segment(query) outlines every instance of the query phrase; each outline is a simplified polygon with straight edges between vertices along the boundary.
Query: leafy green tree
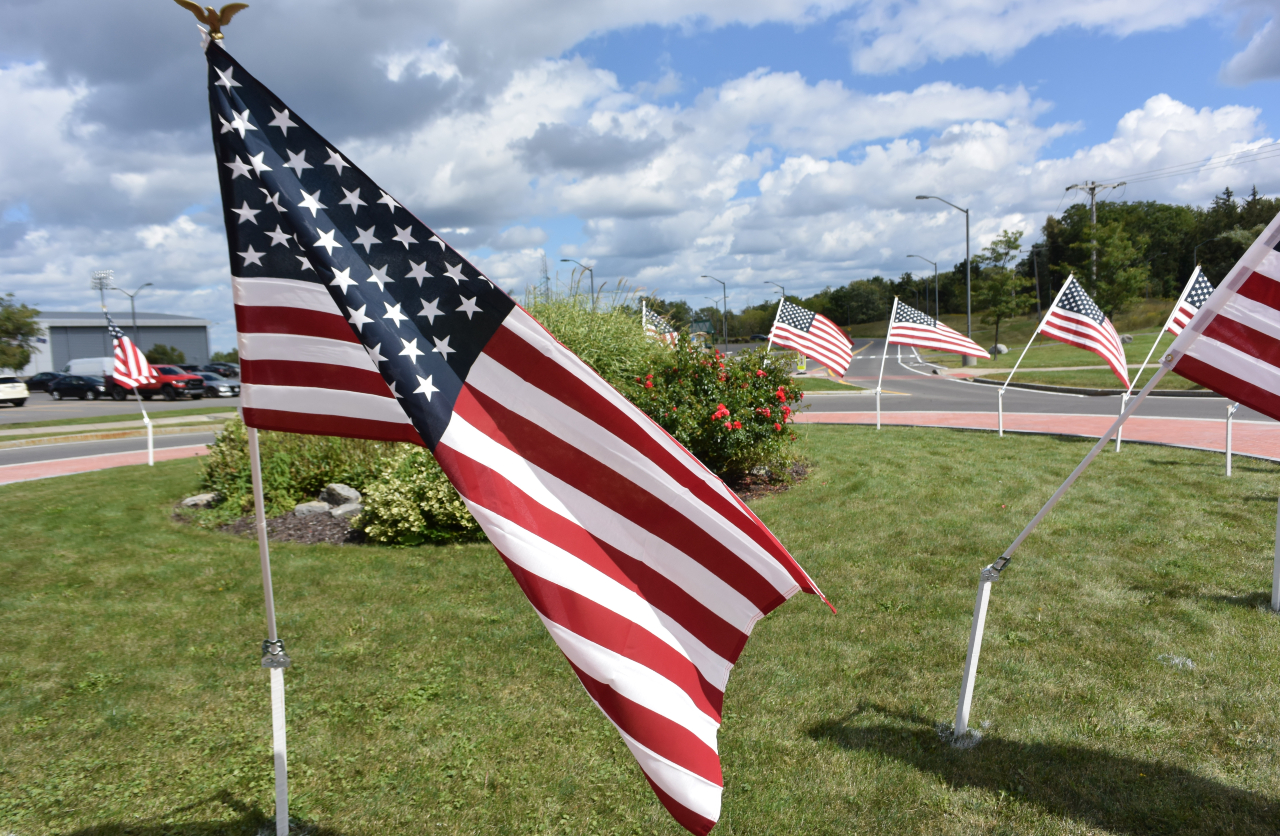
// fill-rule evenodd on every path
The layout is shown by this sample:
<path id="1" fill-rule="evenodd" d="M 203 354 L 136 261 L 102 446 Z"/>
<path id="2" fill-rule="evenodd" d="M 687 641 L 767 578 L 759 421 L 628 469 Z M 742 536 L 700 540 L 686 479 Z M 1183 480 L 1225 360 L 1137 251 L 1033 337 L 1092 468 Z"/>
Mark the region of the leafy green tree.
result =
<path id="1" fill-rule="evenodd" d="M 1112 319 L 1139 298 L 1147 284 L 1150 273 L 1149 266 L 1143 258 L 1148 242 L 1145 236 L 1129 237 L 1122 223 L 1099 224 L 1096 231 L 1097 251 L 1097 280 L 1093 279 L 1090 270 L 1083 270 L 1076 276 L 1105 315 Z M 1093 245 L 1087 240 L 1073 246 L 1085 253 L 1086 264 Z"/>
<path id="2" fill-rule="evenodd" d="M 239 363 L 239 359 L 238 348 L 227 351 L 214 352 L 211 357 L 211 362 L 232 363 Z"/>
<path id="3" fill-rule="evenodd" d="M 995 324 L 994 344 L 999 344 L 999 329 L 1002 321 L 1025 312 L 1032 303 L 1032 298 L 1023 293 L 1031 284 L 1030 280 L 1008 265 L 1020 248 L 1023 232 L 1004 230 L 982 253 L 978 258 L 986 265 L 974 299 L 976 307 L 982 311 L 981 320 L 984 324 Z"/>
<path id="4" fill-rule="evenodd" d="M 162 344 L 157 344 L 143 353 L 150 364 L 181 364 L 186 362 L 185 353 L 175 347 Z"/>
<path id="5" fill-rule="evenodd" d="M 14 293 L 8 293 L 0 298 L 0 368 L 20 370 L 29 363 L 33 343 L 44 332 L 35 320 L 40 311 L 14 301 Z"/>

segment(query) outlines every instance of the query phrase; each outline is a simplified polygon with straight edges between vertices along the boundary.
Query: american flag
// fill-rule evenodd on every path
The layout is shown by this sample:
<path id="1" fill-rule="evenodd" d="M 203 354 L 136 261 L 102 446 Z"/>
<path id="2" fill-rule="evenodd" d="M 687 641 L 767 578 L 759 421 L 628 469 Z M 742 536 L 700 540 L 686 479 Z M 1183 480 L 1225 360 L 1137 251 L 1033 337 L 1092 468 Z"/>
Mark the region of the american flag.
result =
<path id="1" fill-rule="evenodd" d="M 1173 371 L 1230 399 L 1280 421 L 1280 251 L 1280 218 L 1279 214 L 1251 246 L 1174 340 L 1170 353 Z"/>
<path id="2" fill-rule="evenodd" d="M 716 740 L 726 682 L 755 622 L 799 591 L 818 592 L 812 581 L 746 505 L 697 460 L 564 347 L 489 279 L 333 147 L 214 43 L 207 47 L 212 124 L 232 266 L 246 423 L 263 429 L 408 441 L 429 447 L 522 588 L 590 696 L 618 730 L 661 802 L 690 832 L 707 833 L 718 819 L 723 782 Z"/>
<path id="3" fill-rule="evenodd" d="M 896 299 L 887 338 L 887 344 L 899 344 L 934 349 L 988 359 L 990 355 L 975 342 L 941 322 Z"/>
<path id="4" fill-rule="evenodd" d="M 643 321 L 644 333 L 648 336 L 673 347 L 677 344 L 678 334 L 665 317 L 658 314 L 646 305 L 643 309 Z"/>
<path id="5" fill-rule="evenodd" d="M 1170 317 L 1166 330 L 1176 336 L 1182 331 L 1213 292 L 1214 288 L 1204 276 L 1198 264 L 1175 308 Z"/>
<path id="6" fill-rule="evenodd" d="M 823 364 L 839 375 L 845 374 L 852 359 L 852 344 L 842 330 L 826 317 L 782 300 L 768 338 L 774 344 L 795 349 L 805 356 Z"/>
<path id="7" fill-rule="evenodd" d="M 114 351 L 114 365 L 112 377 L 121 385 L 127 388 L 135 389 L 141 385 L 153 383 L 155 379 L 150 366 L 144 355 L 127 335 L 105 313 L 107 320 L 109 333 L 113 339 Z"/>
<path id="8" fill-rule="evenodd" d="M 1127 363 L 1122 343 L 1113 325 L 1078 282 L 1070 276 L 1039 327 L 1040 333 L 1067 344 L 1088 350 L 1100 356 L 1128 389 Z"/>

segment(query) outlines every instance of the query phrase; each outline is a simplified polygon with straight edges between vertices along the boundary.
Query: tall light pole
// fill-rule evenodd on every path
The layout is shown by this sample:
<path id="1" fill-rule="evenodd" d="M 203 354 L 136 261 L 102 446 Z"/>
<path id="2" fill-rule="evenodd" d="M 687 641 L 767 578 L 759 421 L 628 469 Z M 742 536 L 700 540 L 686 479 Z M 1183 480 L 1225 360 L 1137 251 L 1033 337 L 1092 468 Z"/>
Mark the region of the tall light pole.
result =
<path id="1" fill-rule="evenodd" d="M 100 304 L 105 312 L 105 290 L 113 287 L 114 272 L 111 270 L 98 270 L 91 272 L 91 285 L 92 289 L 97 289 L 100 293 Z"/>
<path id="2" fill-rule="evenodd" d="M 937 263 L 922 256 L 918 255 L 909 255 L 906 257 L 914 257 L 925 261 L 933 266 L 935 289 L 935 320 L 940 321 L 940 312 L 939 299 L 938 280 Z M 926 291 L 926 300 L 927 298 L 927 289 Z"/>
<path id="3" fill-rule="evenodd" d="M 936 199 L 965 214 L 966 236 L 966 336 L 972 339 L 971 273 L 970 242 L 970 209 L 962 208 L 940 197 L 931 195 L 917 195 L 916 200 Z M 966 365 L 976 365 L 977 359 L 964 354 L 962 362 Z"/>
<path id="4" fill-rule="evenodd" d="M 704 275 L 700 278 L 709 278 L 722 284 L 723 308 L 722 320 L 723 326 L 724 352 L 727 356 L 728 350 L 728 320 L 727 297 L 727 286 L 725 282 L 709 275 Z"/>
<path id="5" fill-rule="evenodd" d="M 786 296 L 785 287 L 777 283 L 770 281 L 766 281 L 763 283 L 772 285 L 776 287 L 781 291 L 782 297 L 784 301 Z"/>
<path id="6" fill-rule="evenodd" d="M 123 293 L 130 298 L 131 309 L 132 327 L 134 334 L 133 340 L 135 345 L 139 344 L 138 328 L 136 318 L 135 297 L 146 287 L 153 286 L 153 283 L 147 282 L 140 286 L 131 294 L 121 288 L 115 287 L 111 288 Z"/>
<path id="7" fill-rule="evenodd" d="M 570 262 L 576 264 L 585 271 L 589 272 L 590 278 L 591 302 L 591 307 L 594 312 L 596 305 L 594 286 L 594 272 L 592 267 L 589 267 L 576 260 L 572 259 L 562 258 L 560 262 Z"/>

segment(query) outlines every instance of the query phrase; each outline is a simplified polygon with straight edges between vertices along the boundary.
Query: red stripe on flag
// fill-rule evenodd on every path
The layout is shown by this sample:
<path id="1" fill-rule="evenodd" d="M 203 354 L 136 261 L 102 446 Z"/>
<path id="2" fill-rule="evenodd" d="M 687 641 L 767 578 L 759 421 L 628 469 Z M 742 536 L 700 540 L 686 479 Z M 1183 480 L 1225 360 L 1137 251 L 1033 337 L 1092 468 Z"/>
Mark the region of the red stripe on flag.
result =
<path id="1" fill-rule="evenodd" d="M 785 601 L 784 597 L 748 564 L 677 510 L 563 440 L 465 384 L 454 406 L 454 411 L 478 430 L 537 466 L 671 544 L 701 564 L 739 592 L 763 612 L 767 613 Z"/>
<path id="2" fill-rule="evenodd" d="M 1250 327 L 1219 313 L 1203 331 L 1202 336 L 1226 344 L 1239 351 L 1256 358 L 1274 367 L 1280 367 L 1280 340 Z"/>
<path id="3" fill-rule="evenodd" d="M 331 415 L 293 412 L 279 410 L 243 407 L 244 420 L 247 426 L 265 430 L 389 441 L 402 441 L 426 447 L 425 442 L 411 425 Z"/>
<path id="4" fill-rule="evenodd" d="M 736 661 L 749 637 L 709 610 L 681 587 L 645 563 L 624 553 L 573 522 L 552 511 L 514 485 L 501 474 L 440 443 L 435 450 L 435 456 L 460 494 L 577 557 L 617 582 L 631 589 L 682 626 L 715 653 L 730 662 Z M 721 696 L 717 696 L 714 702 L 718 713 Z"/>
<path id="5" fill-rule="evenodd" d="M 245 385 L 266 385 L 295 386 L 353 391 L 390 398 L 394 397 L 381 375 L 373 371 L 331 364 L 296 361 L 274 360 L 246 360 L 241 360 L 241 379 Z"/>
<path id="6" fill-rule="evenodd" d="M 1184 355 L 1175 365 L 1173 369 L 1176 373 L 1229 399 L 1269 416 L 1280 416 L 1280 395 L 1238 378 L 1215 366 L 1208 364 L 1193 357 Z"/>
<path id="7" fill-rule="evenodd" d="M 299 308 L 237 305 L 235 309 L 237 331 L 242 334 L 259 333 L 269 333 L 302 335 L 353 343 L 359 343 L 346 319 L 340 315 Z"/>
<path id="8" fill-rule="evenodd" d="M 1254 271 L 1240 286 L 1236 292 L 1241 296 L 1264 305 L 1280 312 L 1280 282 Z"/>
<path id="9" fill-rule="evenodd" d="M 674 454 L 645 432 L 636 422 L 639 418 L 620 409 L 587 383 L 558 364 L 542 362 L 540 352 L 509 329 L 503 328 L 497 331 L 486 346 L 484 353 L 506 368 L 612 433 L 634 448 L 715 512 L 748 536 L 783 565 L 802 588 L 812 593 L 811 583 L 790 555 L 751 512 L 743 513 L 743 509 L 719 492 L 690 469 L 701 465 L 680 461 Z"/>
<path id="10" fill-rule="evenodd" d="M 667 793 L 642 770 L 642 773 L 661 803 L 673 818 L 684 828 L 697 836 L 705 836 L 716 826 L 716 821 L 707 818 L 687 808 Z"/>
<path id="11" fill-rule="evenodd" d="M 590 599 L 527 571 L 513 561 L 507 560 L 508 568 L 535 607 L 543 616 L 576 634 L 617 654 L 632 660 L 667 679 L 686 693 L 702 712 L 717 722 L 721 719 L 720 710 L 723 694 L 704 678 L 693 663 L 660 639 L 632 621 Z"/>

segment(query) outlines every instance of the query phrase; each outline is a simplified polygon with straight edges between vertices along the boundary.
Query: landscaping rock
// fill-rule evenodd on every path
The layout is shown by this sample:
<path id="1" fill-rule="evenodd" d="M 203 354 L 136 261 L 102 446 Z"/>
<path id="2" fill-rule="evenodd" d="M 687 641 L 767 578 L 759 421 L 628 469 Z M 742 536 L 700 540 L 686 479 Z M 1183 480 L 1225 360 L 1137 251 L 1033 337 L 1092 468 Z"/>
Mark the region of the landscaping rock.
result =
<path id="1" fill-rule="evenodd" d="M 342 506 L 354 503 L 359 503 L 363 500 L 361 493 L 348 485 L 337 483 L 330 483 L 319 493 L 318 500 L 326 503 L 331 506 Z"/>
<path id="2" fill-rule="evenodd" d="M 182 507 L 193 508 L 207 508 L 213 505 L 216 500 L 217 495 L 214 493 L 203 493 L 186 498 L 180 503 Z"/>
<path id="3" fill-rule="evenodd" d="M 1125 334 L 1120 336 L 1120 342 L 1123 344 L 1130 344 L 1133 340 L 1133 335 Z"/>
<path id="4" fill-rule="evenodd" d="M 303 518 L 326 513 L 331 509 L 328 503 L 319 501 L 313 501 L 311 502 L 301 503 L 296 506 L 293 513 L 295 517 Z"/>
<path id="5" fill-rule="evenodd" d="M 993 356 L 1006 354 L 1010 351 L 1007 346 L 1003 344 L 997 344 L 990 349 L 990 354 Z"/>
<path id="6" fill-rule="evenodd" d="M 352 502 L 331 508 L 329 512 L 331 516 L 337 519 L 349 519 L 359 514 L 363 511 L 363 505 L 358 502 Z"/>

